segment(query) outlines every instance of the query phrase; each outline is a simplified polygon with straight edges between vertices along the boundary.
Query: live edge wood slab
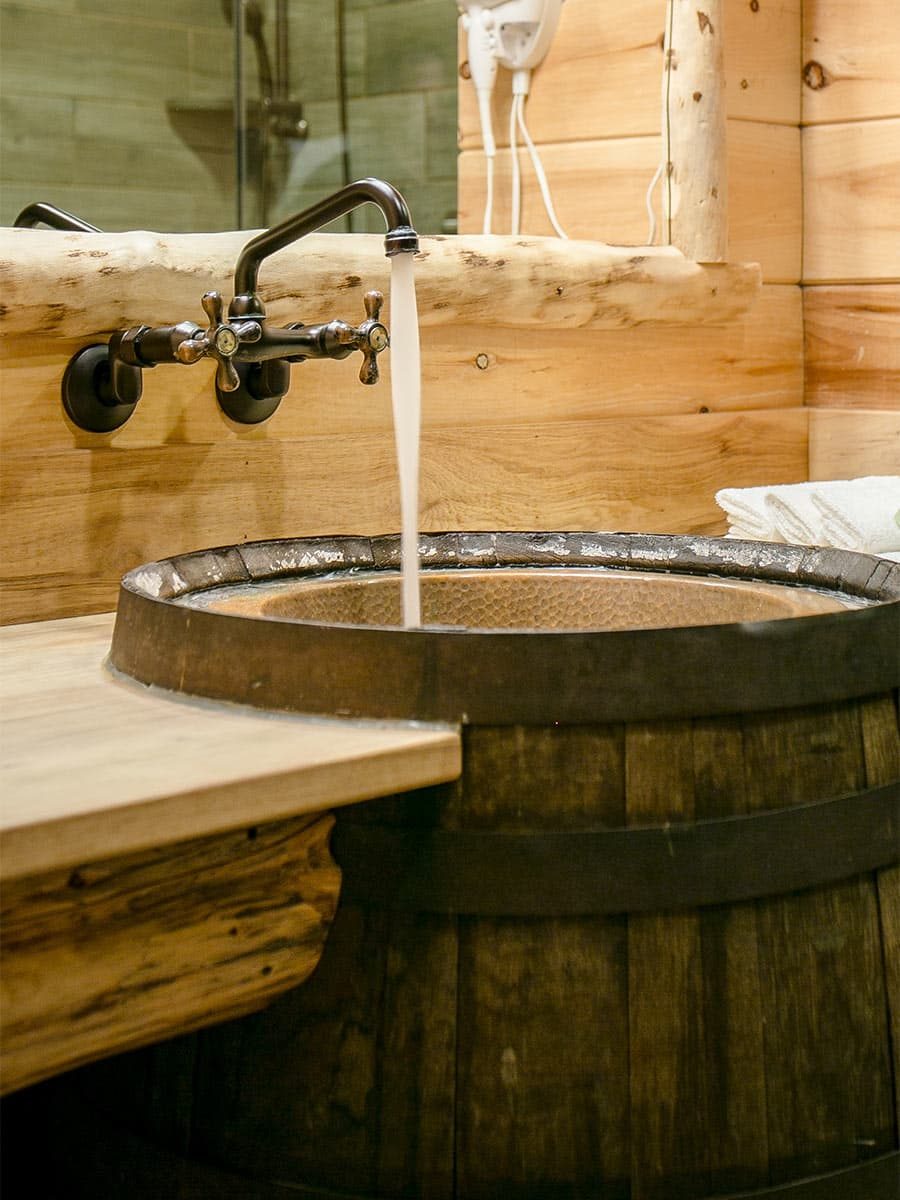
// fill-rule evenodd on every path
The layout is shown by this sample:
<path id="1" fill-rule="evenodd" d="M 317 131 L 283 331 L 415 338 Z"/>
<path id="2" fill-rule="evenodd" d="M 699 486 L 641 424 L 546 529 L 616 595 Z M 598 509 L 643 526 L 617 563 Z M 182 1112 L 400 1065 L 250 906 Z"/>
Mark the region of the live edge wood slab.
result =
<path id="1" fill-rule="evenodd" d="M 3 809 L 0 821 L 2 1088 L 6 1092 L 90 1060 L 256 1009 L 309 976 L 319 959 L 340 890 L 340 873 L 328 850 L 332 807 L 455 778 L 460 770 L 459 736 L 449 727 L 312 720 L 168 698 L 161 693 L 113 678 L 104 665 L 114 617 L 102 615 L 8 627 L 0 633 Z"/>
<path id="2" fill-rule="evenodd" d="M 416 256 L 418 312 L 421 327 L 470 323 L 521 328 L 619 330 L 649 322 L 667 324 L 722 323 L 743 314 L 758 300 L 762 271 L 756 264 L 694 263 L 673 246 L 621 246 L 541 237 L 423 236 Z M 89 340 L 142 321 L 153 324 L 199 318 L 200 295 L 213 287 L 231 299 L 234 263 L 250 235 L 247 231 L 198 235 L 150 233 L 79 233 L 17 229 L 0 231 L 0 277 L 4 290 L 3 334 L 6 338 L 43 336 Z M 296 319 L 297 299 L 355 295 L 361 283 L 389 291 L 390 267 L 380 235 L 313 234 L 265 260 L 259 283 L 269 317 Z"/>

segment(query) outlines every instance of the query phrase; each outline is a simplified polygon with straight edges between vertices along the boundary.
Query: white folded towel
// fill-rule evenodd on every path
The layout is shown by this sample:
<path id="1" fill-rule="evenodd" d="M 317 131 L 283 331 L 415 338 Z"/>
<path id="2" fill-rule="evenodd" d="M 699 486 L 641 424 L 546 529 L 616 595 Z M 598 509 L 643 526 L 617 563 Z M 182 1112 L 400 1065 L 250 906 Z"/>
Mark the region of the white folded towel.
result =
<path id="1" fill-rule="evenodd" d="M 768 490 L 765 501 L 767 510 L 781 540 L 795 544 L 818 545 L 826 544 L 821 513 L 814 505 L 817 484 L 807 483 L 772 488 Z"/>
<path id="2" fill-rule="evenodd" d="M 900 476 L 871 476 L 848 481 L 836 481 L 818 486 L 811 496 L 811 502 L 820 518 L 823 535 L 829 546 L 872 553 L 893 552 L 900 551 Z"/>
<path id="3" fill-rule="evenodd" d="M 827 546 L 877 554 L 893 558 L 900 549 L 900 476 L 872 476 L 851 480 L 839 480 L 745 488 L 723 489 L 716 493 L 716 501 L 729 518 L 728 537 Z"/>
<path id="4" fill-rule="evenodd" d="M 766 497 L 771 493 L 772 488 L 765 486 L 745 488 L 728 488 L 718 491 L 715 496 L 716 501 L 729 518 L 730 527 L 728 536 L 757 540 L 779 541 L 783 540 L 777 533 L 773 516 L 766 507 Z"/>

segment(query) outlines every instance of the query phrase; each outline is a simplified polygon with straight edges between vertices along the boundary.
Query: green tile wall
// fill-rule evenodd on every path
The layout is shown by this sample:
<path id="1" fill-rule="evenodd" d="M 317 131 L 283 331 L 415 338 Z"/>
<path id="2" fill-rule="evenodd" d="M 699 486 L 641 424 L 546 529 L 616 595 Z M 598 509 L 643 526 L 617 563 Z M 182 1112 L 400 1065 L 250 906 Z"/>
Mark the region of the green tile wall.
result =
<path id="1" fill-rule="evenodd" d="M 143 228 L 177 231 L 216 230 L 235 226 L 234 152 L 230 103 L 233 75 L 232 35 L 219 0 L 188 6 L 181 0 L 158 0 L 140 8 L 114 0 L 0 0 L 0 223 L 8 224 L 27 201 L 44 198 L 108 229 Z M 292 0 L 289 7 L 291 95 L 302 102 L 310 133 L 306 140 L 278 142 L 271 153 L 268 222 L 273 222 L 315 200 L 343 182 L 341 107 L 348 127 L 350 177 L 376 173 L 404 191 L 421 232 L 449 229 L 456 212 L 456 9 L 449 0 Z M 258 179 L 245 190 L 245 225 L 261 224 Z M 245 43 L 246 93 L 251 101 L 258 93 L 254 47 Z M 376 210 L 367 208 L 353 215 L 354 229 L 381 229 L 384 223 Z M 262 0 L 269 51 L 274 58 L 274 0 Z M 345 68 L 343 94 L 337 76 L 341 57 Z"/>
<path id="2" fill-rule="evenodd" d="M 221 134 L 199 152 L 174 131 L 169 113 L 171 103 L 188 104 L 215 94 L 227 98 L 231 91 L 232 67 L 227 26 L 219 4 L 210 3 L 206 29 L 200 31 L 192 7 L 173 0 L 155 0 L 151 6 L 124 5 L 118 0 L 0 0 L 0 222 L 9 224 L 25 202 L 47 199 L 106 229 L 145 228 L 180 231 L 234 227 L 234 177 L 231 117 Z"/>

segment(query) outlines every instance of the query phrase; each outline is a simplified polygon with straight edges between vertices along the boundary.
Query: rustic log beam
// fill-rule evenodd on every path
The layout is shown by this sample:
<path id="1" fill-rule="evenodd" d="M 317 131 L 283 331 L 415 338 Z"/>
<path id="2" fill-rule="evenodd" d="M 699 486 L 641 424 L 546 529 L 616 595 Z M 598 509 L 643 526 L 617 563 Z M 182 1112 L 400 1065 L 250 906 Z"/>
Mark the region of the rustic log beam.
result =
<path id="1" fill-rule="evenodd" d="M 514 327 L 623 329 L 649 322 L 684 324 L 727 322 L 748 310 L 760 293 L 760 271 L 756 265 L 697 265 L 673 247 L 627 247 L 544 238 L 462 237 L 422 237 L 416 276 L 420 322 L 425 327 L 461 323 Z M 206 290 L 217 289 L 231 298 L 233 266 L 250 232 L 186 235 L 139 232 L 90 234 L 0 229 L 0 286 L 3 296 L 0 330 L 6 337 L 95 338 L 138 323 L 159 324 L 204 319 L 199 300 Z M 338 315 L 350 320 L 365 288 L 376 287 L 389 294 L 390 267 L 380 235 L 312 235 L 266 260 L 260 275 L 260 292 L 272 318 L 311 321 Z"/>
<path id="2" fill-rule="evenodd" d="M 262 1008 L 278 994 L 304 981 L 318 963 L 337 902 L 341 876 L 327 849 L 333 818 L 327 812 L 176 844 L 13 881 L 3 887 L 2 928 L 3 1092 L 11 1091 L 78 1065 Z"/>
<path id="3" fill-rule="evenodd" d="M 728 256 L 725 81 L 724 64 L 724 0 L 670 0 L 666 53 L 667 128 L 662 131 L 667 145 L 665 198 L 670 243 L 678 247 L 686 257 L 700 263 L 725 262 Z"/>

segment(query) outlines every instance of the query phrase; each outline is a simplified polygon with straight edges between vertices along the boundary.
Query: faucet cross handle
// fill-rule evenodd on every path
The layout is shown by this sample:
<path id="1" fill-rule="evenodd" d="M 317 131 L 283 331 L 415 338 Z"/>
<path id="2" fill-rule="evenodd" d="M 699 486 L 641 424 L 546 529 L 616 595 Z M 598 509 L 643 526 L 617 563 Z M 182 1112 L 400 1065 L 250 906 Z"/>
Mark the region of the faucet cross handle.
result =
<path id="1" fill-rule="evenodd" d="M 209 320 L 208 329 L 182 341 L 175 350 L 175 357 L 182 363 L 191 364 L 206 356 L 217 359 L 216 384 L 222 392 L 236 391 L 240 385 L 240 378 L 231 360 L 242 344 L 259 341 L 263 333 L 258 321 L 248 320 L 226 322 L 223 318 L 224 308 L 222 296 L 217 290 L 204 293 L 201 304 Z"/>
<path id="2" fill-rule="evenodd" d="M 379 376 L 377 361 L 377 355 L 387 348 L 390 340 L 387 328 L 380 322 L 380 314 L 383 303 L 383 294 L 375 289 L 365 293 L 364 300 L 366 318 L 357 329 L 351 331 L 353 344 L 361 350 L 363 359 L 359 375 L 360 382 L 369 386 L 377 383 Z"/>

